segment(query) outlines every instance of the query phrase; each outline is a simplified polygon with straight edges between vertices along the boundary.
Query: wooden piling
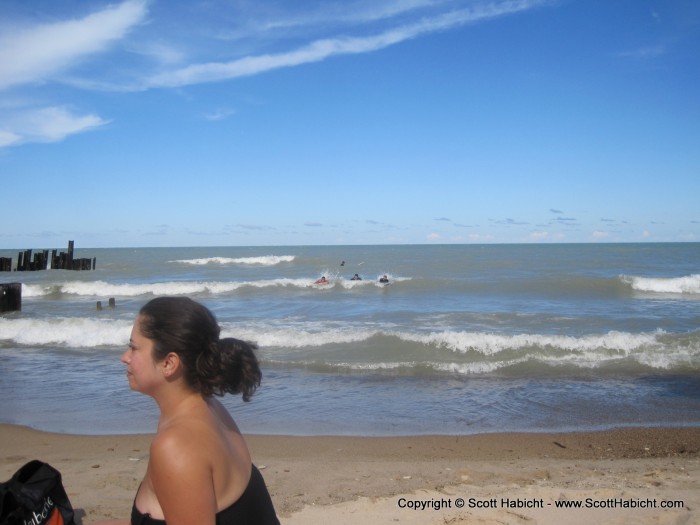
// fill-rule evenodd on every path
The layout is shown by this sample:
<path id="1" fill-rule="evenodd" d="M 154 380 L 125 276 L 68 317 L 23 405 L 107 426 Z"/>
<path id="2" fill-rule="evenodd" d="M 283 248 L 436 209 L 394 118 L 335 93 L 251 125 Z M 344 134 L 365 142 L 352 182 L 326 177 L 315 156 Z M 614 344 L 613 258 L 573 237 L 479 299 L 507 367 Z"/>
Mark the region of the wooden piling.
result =
<path id="1" fill-rule="evenodd" d="M 0 284 L 0 312 L 17 311 L 21 311 L 22 293 L 21 283 L 8 283 L 6 284 Z"/>
<path id="2" fill-rule="evenodd" d="M 73 266 L 73 256 L 74 242 L 73 240 L 69 240 L 68 245 L 68 266 L 69 270 L 71 268 L 75 269 Z"/>

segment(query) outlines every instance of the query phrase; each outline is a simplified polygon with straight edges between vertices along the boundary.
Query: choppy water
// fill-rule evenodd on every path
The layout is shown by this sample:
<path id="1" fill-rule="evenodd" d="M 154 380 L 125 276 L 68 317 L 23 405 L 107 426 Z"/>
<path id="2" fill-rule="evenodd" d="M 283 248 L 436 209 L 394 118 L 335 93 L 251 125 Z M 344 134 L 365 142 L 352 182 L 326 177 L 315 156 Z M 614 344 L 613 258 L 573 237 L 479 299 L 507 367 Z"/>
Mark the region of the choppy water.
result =
<path id="1" fill-rule="evenodd" d="M 676 244 L 246 247 L 77 250 L 75 257 L 97 257 L 97 270 L 78 272 L 58 270 L 0 273 L 0 282 L 22 282 L 23 311 L 0 315 L 0 420 L 68 433 L 152 432 L 157 412 L 151 400 L 129 391 L 119 359 L 129 336 L 132 322 L 140 306 L 156 295 L 187 295 L 208 305 L 218 317 L 224 334 L 257 341 L 264 372 L 263 386 L 249 405 L 231 397 L 226 403 L 246 432 L 305 434 L 448 434 L 511 430 L 578 430 L 638 425 L 700 425 L 700 243 Z M 321 274 L 331 281 L 327 286 L 313 284 Z M 0 250 L 0 256 L 16 258 L 17 252 Z M 385 273 L 391 281 L 387 287 L 377 281 Z M 106 307 L 113 296 L 117 308 Z M 361 282 L 349 279 L 358 272 Z"/>

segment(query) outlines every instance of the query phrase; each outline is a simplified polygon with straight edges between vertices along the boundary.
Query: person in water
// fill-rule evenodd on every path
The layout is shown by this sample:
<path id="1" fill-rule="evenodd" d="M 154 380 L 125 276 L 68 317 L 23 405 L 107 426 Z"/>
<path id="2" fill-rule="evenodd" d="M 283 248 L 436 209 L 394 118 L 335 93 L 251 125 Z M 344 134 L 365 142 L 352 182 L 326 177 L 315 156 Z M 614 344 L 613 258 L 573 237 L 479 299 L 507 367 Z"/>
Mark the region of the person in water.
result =
<path id="1" fill-rule="evenodd" d="M 103 522 L 112 524 L 151 525 L 234 524 L 279 525 L 271 498 L 259 470 L 253 464 L 245 441 L 232 417 L 215 396 L 240 393 L 244 401 L 249 401 L 261 381 L 262 376 L 254 350 L 257 346 L 234 338 L 220 338 L 220 328 L 213 314 L 202 305 L 186 297 L 161 297 L 152 300 L 142 307 L 134 323 L 128 347 L 122 356 L 130 388 L 154 398 L 160 410 L 157 432 L 151 443 L 147 470 L 136 494 L 130 520 Z"/>
<path id="2" fill-rule="evenodd" d="M 328 284 L 329 282 L 324 275 L 322 277 L 317 280 L 316 280 L 314 284 Z"/>
<path id="3" fill-rule="evenodd" d="M 389 279 L 388 279 L 387 275 L 383 275 L 379 280 L 380 283 L 389 283 Z"/>
<path id="4" fill-rule="evenodd" d="M 357 273 L 350 279 L 353 280 L 362 280 L 362 279 Z"/>

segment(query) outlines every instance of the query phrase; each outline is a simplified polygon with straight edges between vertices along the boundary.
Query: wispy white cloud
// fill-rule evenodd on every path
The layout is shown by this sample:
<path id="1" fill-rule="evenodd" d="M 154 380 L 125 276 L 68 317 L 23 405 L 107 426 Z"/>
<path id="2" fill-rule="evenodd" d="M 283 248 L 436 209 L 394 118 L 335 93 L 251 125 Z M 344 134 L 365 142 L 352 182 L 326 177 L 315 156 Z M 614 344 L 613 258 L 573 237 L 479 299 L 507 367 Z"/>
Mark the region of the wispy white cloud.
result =
<path id="1" fill-rule="evenodd" d="M 174 46 L 163 42 L 148 42 L 141 43 L 137 46 L 128 46 L 128 50 L 132 53 L 148 57 L 152 59 L 157 63 L 161 64 L 170 65 L 181 63 L 185 60 L 186 53 Z"/>
<path id="2" fill-rule="evenodd" d="M 642 60 L 655 58 L 663 55 L 668 51 L 664 45 L 657 45 L 655 46 L 644 47 L 632 50 L 621 52 L 616 55 L 623 58 L 629 58 Z"/>
<path id="3" fill-rule="evenodd" d="M 131 28 L 143 21 L 146 15 L 146 0 L 127 0 L 122 3 L 77 19 L 29 27 L 25 25 L 5 32 L 0 38 L 0 92 L 27 85 L 44 83 L 61 76 L 80 61 L 107 49 L 111 43 L 124 37 Z M 25 99 L 18 104 L 4 103 L 0 109 L 0 148 L 31 142 L 58 142 L 71 135 L 87 131 L 103 125 L 109 122 L 95 114 L 81 114 L 63 105 L 37 107 Z"/>
<path id="4" fill-rule="evenodd" d="M 211 122 L 217 121 L 224 120 L 236 113 L 236 111 L 231 109 L 218 109 L 216 110 L 204 115 L 204 119 L 208 121 L 213 121 Z"/>
<path id="5" fill-rule="evenodd" d="M 352 2 L 346 1 L 342 2 L 322 4 L 318 9 L 294 16 L 274 18 L 258 25 L 259 29 L 268 30 L 275 30 L 299 27 L 307 28 L 316 25 L 343 25 L 374 22 L 396 17 L 408 13 L 448 5 L 455 0 L 396 0 L 379 2 L 375 0 L 360 0 Z"/>
<path id="6" fill-rule="evenodd" d="M 21 141 L 21 136 L 11 131 L 7 131 L 0 129 L 0 148 L 3 147 L 19 144 Z"/>
<path id="7" fill-rule="evenodd" d="M 298 3 L 282 1 L 275 6 L 273 2 L 246 6 L 246 12 L 237 17 L 229 27 L 216 30 L 212 36 L 217 39 L 230 41 L 249 38 L 258 39 L 277 39 L 305 35 L 318 30 L 324 31 L 328 29 L 378 23 L 392 18 L 416 16 L 440 9 L 444 10 L 451 5 L 458 4 L 461 0 L 343 0 L 319 2 L 314 6 L 306 6 L 300 11 Z"/>
<path id="8" fill-rule="evenodd" d="M 65 107 L 47 107 L 22 111 L 14 115 L 5 115 L 3 126 L 0 130 L 0 147 L 16 145 L 28 142 L 55 142 L 60 141 L 71 135 L 91 130 L 97 127 L 107 124 L 107 121 L 94 114 L 81 115 L 75 114 Z"/>
<path id="9" fill-rule="evenodd" d="M 128 31 L 143 20 L 146 14 L 146 4 L 144 0 L 128 0 L 120 4 L 89 15 L 81 19 L 21 28 L 5 33 L 0 40 L 0 90 L 13 86 L 29 83 L 43 82 L 58 74 L 64 73 L 66 69 L 88 56 L 102 51 L 111 43 L 124 37 Z"/>
<path id="10" fill-rule="evenodd" d="M 157 74 L 145 80 L 141 86 L 134 86 L 133 89 L 141 89 L 178 87 L 225 80 L 254 75 L 281 68 L 292 67 L 322 61 L 334 56 L 374 52 L 423 35 L 451 29 L 468 24 L 521 12 L 543 4 L 545 0 L 513 0 L 484 4 L 477 4 L 470 8 L 455 10 L 408 24 L 388 29 L 377 34 L 357 37 L 341 37 L 321 39 L 287 52 L 246 57 L 226 62 L 199 63 Z"/>

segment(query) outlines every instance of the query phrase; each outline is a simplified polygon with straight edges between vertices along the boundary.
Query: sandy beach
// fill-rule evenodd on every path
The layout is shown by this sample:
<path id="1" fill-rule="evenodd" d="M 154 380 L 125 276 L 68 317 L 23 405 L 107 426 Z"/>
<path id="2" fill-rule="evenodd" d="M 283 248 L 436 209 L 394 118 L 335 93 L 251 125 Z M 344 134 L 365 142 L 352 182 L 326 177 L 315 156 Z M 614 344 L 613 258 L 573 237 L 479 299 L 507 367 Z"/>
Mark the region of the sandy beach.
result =
<path id="1" fill-rule="evenodd" d="M 585 524 L 700 524 L 700 428 L 640 428 L 587 433 L 535 434 L 504 433 L 467 436 L 373 437 L 322 437 L 246 436 L 255 462 L 262 471 L 283 524 L 463 524 Z M 151 435 L 84 436 L 47 433 L 12 425 L 0 425 L 0 479 L 5 480 L 29 459 L 42 459 L 62 472 L 64 484 L 78 516 L 78 525 L 86 525 L 103 518 L 126 518 L 146 465 Z M 581 508 L 562 508 L 563 502 L 576 506 L 580 502 Z"/>

